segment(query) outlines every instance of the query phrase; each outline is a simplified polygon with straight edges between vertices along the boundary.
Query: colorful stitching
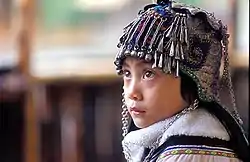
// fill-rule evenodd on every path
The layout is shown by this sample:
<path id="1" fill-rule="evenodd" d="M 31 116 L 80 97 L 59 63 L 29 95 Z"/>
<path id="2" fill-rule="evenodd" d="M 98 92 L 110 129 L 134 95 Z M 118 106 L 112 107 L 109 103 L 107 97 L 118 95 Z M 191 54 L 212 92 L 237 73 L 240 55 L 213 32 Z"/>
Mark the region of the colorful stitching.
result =
<path id="1" fill-rule="evenodd" d="M 235 153 L 229 152 L 220 151 L 216 150 L 204 150 L 188 149 L 180 149 L 178 150 L 166 151 L 160 155 L 159 159 L 165 158 L 166 156 L 173 155 L 187 154 L 189 155 L 193 154 L 200 155 L 204 155 L 221 156 L 226 157 L 235 158 L 237 157 Z"/>

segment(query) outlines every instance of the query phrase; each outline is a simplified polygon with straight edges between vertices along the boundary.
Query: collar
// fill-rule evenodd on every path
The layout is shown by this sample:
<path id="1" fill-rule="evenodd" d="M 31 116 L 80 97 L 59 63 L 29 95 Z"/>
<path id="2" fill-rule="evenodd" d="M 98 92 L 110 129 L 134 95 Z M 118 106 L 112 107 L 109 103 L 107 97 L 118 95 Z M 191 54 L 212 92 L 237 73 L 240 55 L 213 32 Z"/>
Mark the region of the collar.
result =
<path id="1" fill-rule="evenodd" d="M 204 109 L 197 109 L 182 116 L 177 120 L 166 130 L 166 126 L 173 120 L 173 117 L 164 120 L 156 123 L 148 127 L 131 132 L 127 134 L 122 142 L 123 149 L 125 156 L 127 160 L 135 162 L 137 161 L 141 161 L 142 155 L 143 157 L 144 148 L 152 148 L 159 138 L 159 146 L 163 143 L 170 137 L 176 135 L 199 136 L 207 137 L 216 138 L 228 141 L 231 140 L 226 130 L 217 118 L 208 112 Z"/>

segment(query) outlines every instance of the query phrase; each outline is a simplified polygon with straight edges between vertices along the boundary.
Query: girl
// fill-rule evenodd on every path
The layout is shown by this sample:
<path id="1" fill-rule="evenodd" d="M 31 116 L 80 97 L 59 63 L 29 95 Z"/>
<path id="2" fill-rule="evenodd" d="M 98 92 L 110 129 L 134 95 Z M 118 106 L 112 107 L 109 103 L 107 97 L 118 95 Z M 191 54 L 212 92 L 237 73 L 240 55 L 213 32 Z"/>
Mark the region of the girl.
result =
<path id="1" fill-rule="evenodd" d="M 115 59 L 115 63 L 118 74 L 123 76 L 124 85 L 122 121 L 124 138 L 122 144 L 125 157 L 127 161 L 136 162 L 148 161 L 167 162 L 199 161 L 228 162 L 248 161 L 248 143 L 242 128 L 242 122 L 237 112 L 228 67 L 228 36 L 226 27 L 210 13 L 202 9 L 194 7 L 189 5 L 177 3 L 167 0 L 158 0 L 156 4 L 150 4 L 146 6 L 138 13 L 138 17 L 125 27 L 118 45 L 120 49 Z M 230 91 L 231 99 L 234 107 L 234 111 L 230 112 L 220 100 L 219 95 L 221 85 L 227 86 Z M 224 58 L 224 68 L 222 80 L 220 82 L 220 67 L 222 58 Z M 129 114 L 132 118 L 132 122 L 129 121 Z"/>

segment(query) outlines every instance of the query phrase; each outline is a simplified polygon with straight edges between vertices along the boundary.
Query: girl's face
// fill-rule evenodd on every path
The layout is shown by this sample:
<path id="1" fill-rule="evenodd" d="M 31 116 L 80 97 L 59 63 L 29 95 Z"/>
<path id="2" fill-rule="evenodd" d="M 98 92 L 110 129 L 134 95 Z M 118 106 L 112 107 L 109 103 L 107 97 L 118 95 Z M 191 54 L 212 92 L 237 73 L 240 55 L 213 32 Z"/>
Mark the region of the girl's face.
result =
<path id="1" fill-rule="evenodd" d="M 172 75 L 168 75 L 164 73 L 158 68 L 152 68 L 152 64 L 143 62 L 144 61 L 134 58 L 129 57 L 124 61 L 123 68 L 123 77 L 124 85 L 123 87 L 125 96 L 125 103 L 132 118 L 136 126 L 140 128 L 144 128 L 157 122 L 172 116 L 182 110 L 187 105 L 181 96 L 181 86 L 180 79 Z"/>

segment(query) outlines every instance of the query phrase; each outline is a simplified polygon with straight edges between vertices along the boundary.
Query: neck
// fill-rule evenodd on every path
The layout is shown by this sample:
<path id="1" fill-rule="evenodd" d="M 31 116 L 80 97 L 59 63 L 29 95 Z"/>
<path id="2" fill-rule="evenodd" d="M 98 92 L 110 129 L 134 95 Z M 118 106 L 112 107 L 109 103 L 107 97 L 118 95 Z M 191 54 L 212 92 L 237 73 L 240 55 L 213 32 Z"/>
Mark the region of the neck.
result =
<path id="1" fill-rule="evenodd" d="M 181 98 L 182 99 L 177 100 L 179 101 L 171 102 L 174 104 L 169 106 L 172 107 L 173 112 L 171 113 L 167 116 L 164 118 L 169 118 L 179 113 L 184 110 L 184 109 L 193 105 L 194 103 L 194 101 L 191 103 L 186 102 L 186 101 Z"/>

